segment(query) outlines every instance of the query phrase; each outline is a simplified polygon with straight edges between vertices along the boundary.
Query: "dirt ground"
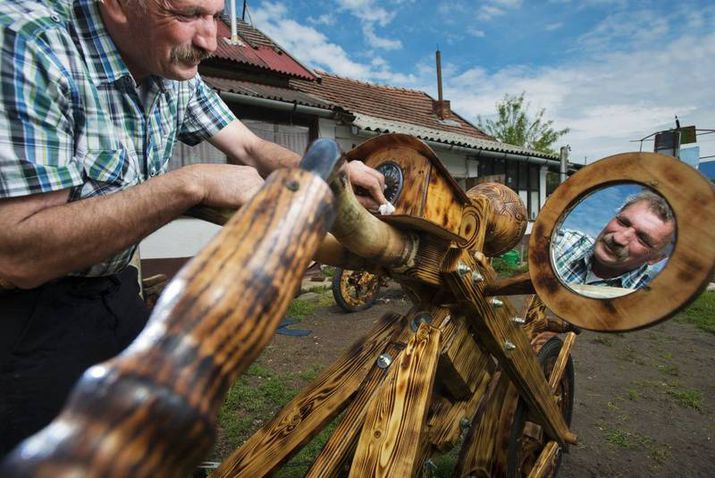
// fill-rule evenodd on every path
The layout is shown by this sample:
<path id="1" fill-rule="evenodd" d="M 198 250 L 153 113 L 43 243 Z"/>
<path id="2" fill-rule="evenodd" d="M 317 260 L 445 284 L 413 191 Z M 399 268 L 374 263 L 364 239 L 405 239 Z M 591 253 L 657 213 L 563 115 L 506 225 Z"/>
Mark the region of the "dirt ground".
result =
<path id="1" fill-rule="evenodd" d="M 672 320 L 645 330 L 626 334 L 602 334 L 583 332 L 578 338 L 573 351 L 576 372 L 575 399 L 572 429 L 578 436 L 580 444 L 571 447 L 562 462 L 560 477 L 706 477 L 715 476 L 715 335 L 699 330 L 693 325 Z M 369 310 L 350 314 L 343 313 L 336 305 L 319 306 L 291 328 L 309 329 L 312 333 L 304 337 L 277 335 L 260 359 L 262 365 L 278 371 L 299 372 L 312 369 L 316 370 L 330 363 L 355 340 L 369 331 L 378 318 L 387 312 L 405 313 L 410 307 L 398 289 L 391 287 L 383 293 L 378 303 Z"/>

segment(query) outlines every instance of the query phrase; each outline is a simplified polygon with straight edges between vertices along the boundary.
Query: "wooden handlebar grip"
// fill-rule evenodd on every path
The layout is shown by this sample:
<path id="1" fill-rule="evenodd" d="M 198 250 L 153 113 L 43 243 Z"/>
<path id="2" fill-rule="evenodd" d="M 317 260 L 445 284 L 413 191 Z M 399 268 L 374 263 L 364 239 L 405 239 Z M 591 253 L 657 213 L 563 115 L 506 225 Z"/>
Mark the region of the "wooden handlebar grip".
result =
<path id="1" fill-rule="evenodd" d="M 375 217 L 359 203 L 345 175 L 339 175 L 330 182 L 330 186 L 336 197 L 337 202 L 338 216 L 330 232 L 349 251 L 373 263 L 394 268 L 398 268 L 413 265 L 419 244 L 417 236 L 403 232 Z"/>
<path id="2" fill-rule="evenodd" d="M 41 477 L 187 477 L 209 451 L 214 439 L 218 410 L 229 387 L 259 354 L 271 339 L 296 290 L 308 264 L 334 219 L 335 200 L 326 183 L 316 175 L 299 169 L 275 171 L 254 198 L 236 213 L 209 245 L 184 267 L 165 290 L 142 333 L 121 355 L 86 371 L 73 391 L 63 411 L 51 424 L 16 448 L 0 468 L 0 476 Z"/>

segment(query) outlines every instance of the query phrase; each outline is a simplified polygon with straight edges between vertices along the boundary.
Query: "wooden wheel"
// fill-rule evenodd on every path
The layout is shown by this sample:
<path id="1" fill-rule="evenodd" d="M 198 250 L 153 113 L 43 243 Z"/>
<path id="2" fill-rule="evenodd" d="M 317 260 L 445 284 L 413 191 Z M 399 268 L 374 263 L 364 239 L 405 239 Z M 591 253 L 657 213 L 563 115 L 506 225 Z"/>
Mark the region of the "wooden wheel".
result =
<path id="1" fill-rule="evenodd" d="M 378 295 L 381 284 L 381 275 L 359 270 L 338 269 L 333 277 L 332 288 L 334 298 L 338 306 L 346 312 L 354 312 L 367 309 L 373 305 Z"/>
<path id="2" fill-rule="evenodd" d="M 519 400 L 512 425 L 507 458 L 508 472 L 507 476 L 511 478 L 528 477 L 548 440 L 541 426 L 529 420 L 527 407 L 523 400 Z M 556 401 L 565 419 L 566 423 L 570 425 L 572 416 L 574 395 L 574 368 L 572 358 L 569 356 L 565 371 L 555 393 Z M 554 367 L 563 342 L 557 337 L 553 337 L 543 345 L 538 354 L 538 358 L 547 381 Z M 551 476 L 555 476 L 560 464 L 561 456 L 559 452 L 552 468 Z"/>

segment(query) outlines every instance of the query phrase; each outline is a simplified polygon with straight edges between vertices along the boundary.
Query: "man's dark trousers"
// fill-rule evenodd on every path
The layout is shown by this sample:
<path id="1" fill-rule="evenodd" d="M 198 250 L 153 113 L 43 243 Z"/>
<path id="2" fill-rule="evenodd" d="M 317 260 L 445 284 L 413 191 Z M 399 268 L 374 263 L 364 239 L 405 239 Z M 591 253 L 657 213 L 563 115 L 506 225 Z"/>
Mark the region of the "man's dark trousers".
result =
<path id="1" fill-rule="evenodd" d="M 140 298 L 136 269 L 129 267 L 120 274 L 101 278 L 66 278 L 54 281 L 32 290 L 0 292 L 0 460 L 22 440 L 43 428 L 58 414 L 73 385 L 87 368 L 117 355 L 137 336 L 144 326 L 149 314 Z"/>

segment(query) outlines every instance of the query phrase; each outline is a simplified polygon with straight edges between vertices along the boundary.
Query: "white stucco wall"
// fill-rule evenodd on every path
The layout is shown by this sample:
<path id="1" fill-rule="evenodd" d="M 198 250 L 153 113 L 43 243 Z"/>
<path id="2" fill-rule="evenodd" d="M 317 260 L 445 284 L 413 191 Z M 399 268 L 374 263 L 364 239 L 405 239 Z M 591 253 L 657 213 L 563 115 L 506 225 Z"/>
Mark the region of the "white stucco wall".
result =
<path id="1" fill-rule="evenodd" d="M 222 227 L 201 220 L 189 218 L 180 218 L 166 225 L 153 233 L 143 240 L 140 245 L 140 254 L 142 259 L 157 259 L 191 257 L 201 250 L 220 231 Z"/>

